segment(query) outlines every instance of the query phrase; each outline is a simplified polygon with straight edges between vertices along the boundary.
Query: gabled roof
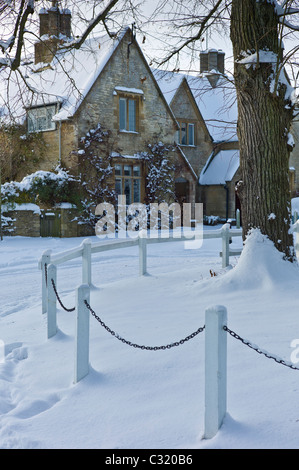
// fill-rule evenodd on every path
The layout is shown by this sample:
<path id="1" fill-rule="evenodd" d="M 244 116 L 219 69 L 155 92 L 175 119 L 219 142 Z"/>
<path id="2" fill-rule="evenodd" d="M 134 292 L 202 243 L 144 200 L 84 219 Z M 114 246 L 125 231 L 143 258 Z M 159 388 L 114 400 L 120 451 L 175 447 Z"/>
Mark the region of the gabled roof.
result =
<path id="1" fill-rule="evenodd" d="M 21 67 L 20 71 L 22 75 L 26 80 L 27 86 L 18 76 L 18 71 L 15 75 L 15 80 L 11 77 L 9 93 L 10 105 L 11 105 L 15 115 L 24 113 L 24 108 L 44 105 L 58 102 L 62 104 L 59 112 L 55 117 L 57 120 L 64 119 L 74 114 L 82 101 L 120 43 L 122 39 L 128 30 L 128 28 L 114 39 L 111 38 L 107 35 L 91 39 L 87 39 L 80 49 L 62 50 L 56 53 L 51 64 L 40 63 L 38 64 L 30 63 Z M 32 88 L 36 93 L 29 92 Z M 19 99 L 21 93 L 22 100 Z"/>
<path id="2" fill-rule="evenodd" d="M 24 109 L 56 103 L 60 103 L 59 110 L 52 120 L 61 121 L 73 116 L 76 112 L 93 85 L 111 58 L 126 34 L 132 34 L 131 28 L 127 27 L 115 37 L 111 38 L 106 34 L 97 38 L 87 39 L 79 49 L 63 49 L 57 52 L 50 64 L 41 63 L 37 64 L 31 63 L 24 64 L 19 70 L 10 76 L 9 87 L 5 88 L 5 75 L 7 71 L 3 70 L 1 74 L 2 82 L 2 89 L 0 79 L 0 115 L 6 114 L 11 118 L 21 121 L 25 118 Z M 157 90 L 176 126 L 178 125 L 174 115 L 152 72 L 136 40 L 134 43 L 138 50 L 143 61 L 154 81 Z M 26 83 L 22 80 L 20 76 L 25 77 Z"/>
<path id="3" fill-rule="evenodd" d="M 154 74 L 163 93 L 170 106 L 183 83 L 184 79 L 186 79 L 200 113 L 214 142 L 219 142 L 238 141 L 236 129 L 237 121 L 237 109 L 235 89 L 233 85 L 224 77 L 220 75 L 216 87 L 212 87 L 206 74 L 202 74 L 198 76 L 180 74 L 180 73 L 167 72 L 155 69 Z"/>
<path id="4" fill-rule="evenodd" d="M 210 156 L 200 175 L 199 180 L 199 184 L 204 185 L 224 185 L 228 182 L 232 180 L 236 173 L 239 167 L 239 150 L 235 149 L 233 150 L 222 150 L 217 153 L 213 152 Z"/>

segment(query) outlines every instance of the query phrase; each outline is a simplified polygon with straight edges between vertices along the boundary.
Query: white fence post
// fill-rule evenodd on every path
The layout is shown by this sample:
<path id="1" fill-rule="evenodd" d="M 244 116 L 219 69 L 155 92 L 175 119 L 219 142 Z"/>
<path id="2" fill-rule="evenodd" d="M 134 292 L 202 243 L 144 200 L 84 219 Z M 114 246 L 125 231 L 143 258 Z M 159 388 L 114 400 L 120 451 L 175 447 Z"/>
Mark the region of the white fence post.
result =
<path id="1" fill-rule="evenodd" d="M 226 393 L 227 383 L 226 373 L 227 365 L 227 334 L 223 327 L 227 322 L 227 309 L 223 306 L 215 306 L 206 309 L 205 314 L 205 421 L 204 438 L 208 439 L 213 437 L 218 431 L 221 426 L 226 413 L 227 391 Z"/>
<path id="2" fill-rule="evenodd" d="M 295 249 L 297 258 L 299 261 L 299 220 L 297 220 L 294 225 L 293 231 L 294 231 L 296 235 L 295 236 Z"/>
<path id="3" fill-rule="evenodd" d="M 82 284 L 86 284 L 90 286 L 91 286 L 91 240 L 87 239 L 82 242 L 83 247 L 82 260 Z"/>
<path id="4" fill-rule="evenodd" d="M 139 272 L 140 276 L 145 275 L 147 271 L 147 241 L 146 236 L 147 238 L 147 233 L 145 230 L 141 230 L 139 234 Z"/>
<path id="5" fill-rule="evenodd" d="M 240 229 L 240 209 L 237 209 L 236 212 L 236 228 L 239 229 Z"/>
<path id="6" fill-rule="evenodd" d="M 42 273 L 42 314 L 43 314 L 47 312 L 47 275 L 46 270 L 47 268 L 50 263 L 51 254 L 51 250 L 46 250 L 43 254 L 41 258 L 41 265 L 40 265 Z"/>
<path id="7" fill-rule="evenodd" d="M 48 339 L 54 336 L 57 332 L 57 321 L 56 296 L 52 282 L 52 279 L 57 287 L 57 269 L 55 265 L 51 264 L 48 267 L 47 281 L 48 285 L 47 292 L 47 335 Z"/>
<path id="8" fill-rule="evenodd" d="M 90 289 L 88 285 L 82 285 L 77 289 L 76 302 L 76 335 L 75 358 L 74 383 L 78 382 L 89 373 L 89 321 L 90 313 L 84 301 L 90 302 Z"/>
<path id="9" fill-rule="evenodd" d="M 221 230 L 222 232 L 222 267 L 224 268 L 228 266 L 229 264 L 229 233 L 230 225 L 231 224 L 227 223 L 225 224 L 224 224 Z"/>

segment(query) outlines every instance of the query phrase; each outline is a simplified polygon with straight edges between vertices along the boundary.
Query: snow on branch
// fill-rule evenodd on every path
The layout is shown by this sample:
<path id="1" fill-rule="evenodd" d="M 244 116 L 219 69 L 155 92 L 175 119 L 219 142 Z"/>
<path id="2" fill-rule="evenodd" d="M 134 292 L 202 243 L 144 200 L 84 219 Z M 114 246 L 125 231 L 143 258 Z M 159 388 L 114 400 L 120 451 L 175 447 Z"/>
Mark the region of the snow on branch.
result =
<path id="1" fill-rule="evenodd" d="M 287 77 L 284 66 L 284 62 L 280 62 L 277 54 L 272 51 L 262 50 L 254 52 L 246 52 L 244 51 L 240 54 L 243 58 L 236 60 L 237 63 L 244 65 L 248 70 L 251 66 L 256 67 L 261 63 L 266 64 L 272 64 L 273 72 L 270 77 L 270 90 L 272 94 L 277 94 L 282 85 L 285 89 L 284 99 L 294 105 L 296 100 L 295 91 L 291 85 Z"/>
<path id="2" fill-rule="evenodd" d="M 269 63 L 276 64 L 278 59 L 278 58 L 277 54 L 272 51 L 270 51 L 260 50 L 253 53 L 249 51 L 247 52 L 243 51 L 240 55 L 244 58 L 236 60 L 237 63 L 245 65 L 246 65 L 248 69 L 252 64 L 265 63 Z"/>

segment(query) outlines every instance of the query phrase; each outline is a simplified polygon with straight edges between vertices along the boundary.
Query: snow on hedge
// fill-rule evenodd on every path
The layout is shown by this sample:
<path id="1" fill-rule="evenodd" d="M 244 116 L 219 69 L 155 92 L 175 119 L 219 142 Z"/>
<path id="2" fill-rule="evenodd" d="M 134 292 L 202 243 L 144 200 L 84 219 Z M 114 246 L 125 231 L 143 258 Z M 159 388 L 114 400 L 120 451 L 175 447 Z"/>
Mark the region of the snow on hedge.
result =
<path id="1" fill-rule="evenodd" d="M 66 170 L 64 170 L 59 167 L 56 167 L 55 172 L 39 170 L 33 173 L 24 177 L 21 182 L 14 181 L 5 183 L 1 185 L 1 197 L 5 199 L 12 199 L 18 197 L 20 193 L 25 192 L 30 192 L 35 184 L 38 182 L 43 182 L 46 184 L 50 181 L 57 181 L 58 186 L 62 186 L 66 181 L 72 181 L 73 179 Z"/>

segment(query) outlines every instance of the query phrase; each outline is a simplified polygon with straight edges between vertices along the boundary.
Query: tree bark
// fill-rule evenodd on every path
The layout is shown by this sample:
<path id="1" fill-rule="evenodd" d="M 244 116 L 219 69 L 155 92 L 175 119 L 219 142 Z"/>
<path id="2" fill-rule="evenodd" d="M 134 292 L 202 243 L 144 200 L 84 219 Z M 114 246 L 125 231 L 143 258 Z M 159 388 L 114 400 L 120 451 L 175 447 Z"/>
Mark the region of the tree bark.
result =
<path id="1" fill-rule="evenodd" d="M 235 65 L 235 80 L 238 104 L 238 134 L 240 149 L 240 167 L 242 180 L 237 188 L 241 203 L 244 240 L 251 228 L 258 228 L 273 241 L 277 249 L 284 253 L 285 258 L 293 262 L 296 258 L 293 246 L 293 237 L 289 232 L 291 221 L 291 199 L 289 185 L 289 162 L 290 148 L 288 144 L 288 135 L 293 115 L 293 106 L 286 94 L 286 85 L 279 82 L 277 88 L 273 92 L 273 83 L 275 83 L 276 70 L 281 66 L 282 56 L 278 32 L 279 20 L 275 11 L 274 5 L 266 1 L 246 0 L 233 0 L 231 15 L 231 38 L 233 46 Z M 259 61 L 259 53 L 257 62 L 251 65 L 238 64 L 238 60 L 242 58 L 242 52 L 254 54 L 258 51 L 272 51 L 276 54 L 278 59 L 276 64 Z"/>

